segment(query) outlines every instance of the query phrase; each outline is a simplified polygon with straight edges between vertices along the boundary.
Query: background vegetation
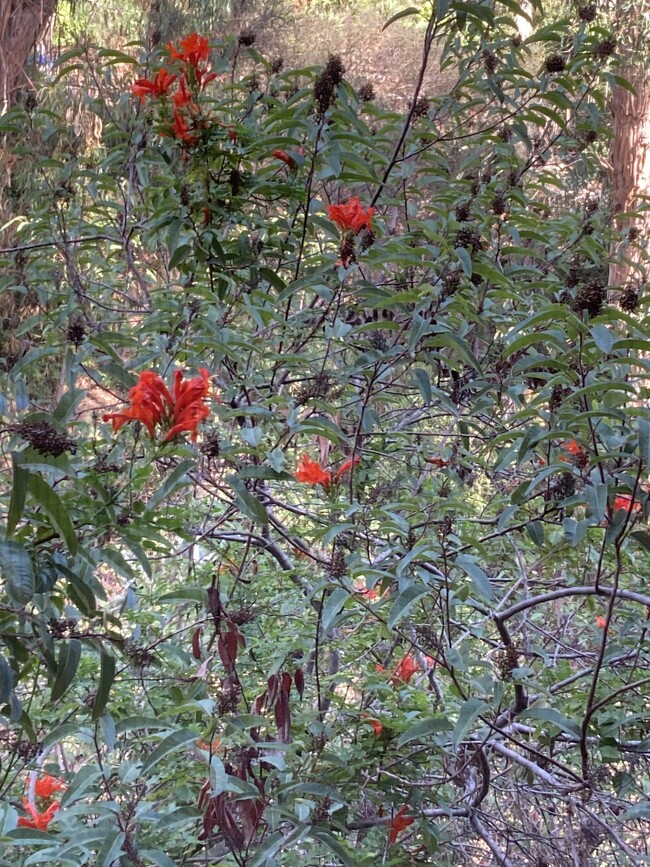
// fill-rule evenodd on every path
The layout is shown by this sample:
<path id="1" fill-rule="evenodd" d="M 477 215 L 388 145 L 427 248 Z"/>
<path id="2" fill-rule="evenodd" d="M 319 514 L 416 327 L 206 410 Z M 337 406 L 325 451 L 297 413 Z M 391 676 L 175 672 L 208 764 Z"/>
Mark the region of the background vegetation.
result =
<path id="1" fill-rule="evenodd" d="M 583 865 L 646 864 L 649 814 L 647 484 L 650 449 L 645 229 L 642 192 L 629 214 L 609 171 L 612 94 L 632 91 L 610 29 L 612 9 L 440 1 L 413 9 L 381 8 L 383 21 L 362 7 L 207 6 L 64 3 L 0 124 L 3 142 L 0 405 L 3 539 L 0 543 L 0 769 L 2 865 L 144 865 Z M 163 396 L 175 377 L 194 391 Z"/>

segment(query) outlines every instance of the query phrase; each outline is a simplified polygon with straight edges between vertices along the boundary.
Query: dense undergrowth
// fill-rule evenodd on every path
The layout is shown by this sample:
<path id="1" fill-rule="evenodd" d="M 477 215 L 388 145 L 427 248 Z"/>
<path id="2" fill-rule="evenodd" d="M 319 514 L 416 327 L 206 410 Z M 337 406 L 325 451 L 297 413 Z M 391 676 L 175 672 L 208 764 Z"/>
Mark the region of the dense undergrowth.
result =
<path id="1" fill-rule="evenodd" d="M 650 342 L 641 263 L 635 284 L 606 286 L 611 247 L 643 257 L 642 237 L 616 237 L 599 171 L 608 133 L 603 113 L 616 70 L 613 40 L 596 18 L 577 10 L 521 39 L 509 4 L 437 3 L 417 25 L 423 66 L 404 113 L 374 100 L 371 88 L 345 79 L 346 58 L 332 55 L 323 68 L 288 68 L 244 30 L 228 41 L 184 34 L 168 46 L 75 47 L 58 57 L 49 85 L 0 119 L 12 173 L 4 194 L 12 216 L 2 257 L 2 511 L 0 636 L 2 838 L 6 865 L 168 865 L 647 864 L 647 578 L 646 484 L 650 447 L 645 358 Z M 421 82 L 434 72 L 439 88 L 432 93 Z"/>

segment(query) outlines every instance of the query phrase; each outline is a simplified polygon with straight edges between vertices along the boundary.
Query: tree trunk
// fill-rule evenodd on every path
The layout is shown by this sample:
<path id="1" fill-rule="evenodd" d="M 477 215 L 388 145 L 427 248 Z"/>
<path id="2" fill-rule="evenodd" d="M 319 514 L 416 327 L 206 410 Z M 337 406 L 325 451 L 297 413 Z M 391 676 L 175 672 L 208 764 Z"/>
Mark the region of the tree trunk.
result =
<path id="1" fill-rule="evenodd" d="M 24 68 L 29 54 L 55 10 L 56 0 L 0 0 L 0 115 L 14 103 L 22 85 L 27 81 Z"/>

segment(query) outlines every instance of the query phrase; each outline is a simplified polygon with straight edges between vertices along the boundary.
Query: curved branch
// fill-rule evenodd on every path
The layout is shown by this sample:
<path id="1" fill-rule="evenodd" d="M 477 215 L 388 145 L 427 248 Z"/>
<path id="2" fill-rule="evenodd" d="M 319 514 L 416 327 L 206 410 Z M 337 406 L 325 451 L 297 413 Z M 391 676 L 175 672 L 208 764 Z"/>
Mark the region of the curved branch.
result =
<path id="1" fill-rule="evenodd" d="M 503 611 L 491 615 L 498 629 L 498 624 L 529 608 L 569 596 L 602 596 L 606 597 L 615 596 L 647 607 L 650 606 L 650 596 L 632 591 L 602 586 L 590 585 L 561 588 L 527 599 L 513 605 Z"/>

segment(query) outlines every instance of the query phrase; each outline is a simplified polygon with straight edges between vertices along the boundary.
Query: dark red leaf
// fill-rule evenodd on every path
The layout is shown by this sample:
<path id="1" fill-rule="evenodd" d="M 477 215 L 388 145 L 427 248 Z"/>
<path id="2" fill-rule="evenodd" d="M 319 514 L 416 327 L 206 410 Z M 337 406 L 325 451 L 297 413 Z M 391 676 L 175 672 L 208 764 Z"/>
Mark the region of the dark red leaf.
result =
<path id="1" fill-rule="evenodd" d="M 232 632 L 228 632 L 219 636 L 218 645 L 219 654 L 223 664 L 227 672 L 231 673 L 234 669 L 237 657 L 237 636 Z"/>
<path id="2" fill-rule="evenodd" d="M 262 712 L 266 703 L 267 695 L 266 691 L 255 699 L 253 706 L 253 714 L 258 715 Z"/>
<path id="3" fill-rule="evenodd" d="M 219 590 L 215 587 L 211 587 L 207 589 L 208 603 L 207 609 L 212 615 L 217 631 L 220 629 L 221 619 L 224 612 L 221 604 Z"/>
<path id="4" fill-rule="evenodd" d="M 192 639 L 192 653 L 195 659 L 200 660 L 202 655 L 200 641 L 203 631 L 200 626 L 194 633 Z"/>
<path id="5" fill-rule="evenodd" d="M 301 668 L 297 668 L 294 674 L 294 682 L 301 701 L 303 697 L 305 684 L 304 679 L 304 674 Z"/>
<path id="6" fill-rule="evenodd" d="M 268 703 L 269 707 L 275 704 L 278 695 L 280 683 L 280 679 L 277 675 L 273 675 L 267 680 Z"/>
<path id="7" fill-rule="evenodd" d="M 275 707 L 275 718 L 278 731 L 278 737 L 282 743 L 291 743 L 291 721 L 288 692 L 281 691 L 278 697 Z"/>
<path id="8" fill-rule="evenodd" d="M 292 681 L 292 677 L 288 672 L 284 672 L 281 677 L 281 690 L 289 695 L 291 689 Z"/>

